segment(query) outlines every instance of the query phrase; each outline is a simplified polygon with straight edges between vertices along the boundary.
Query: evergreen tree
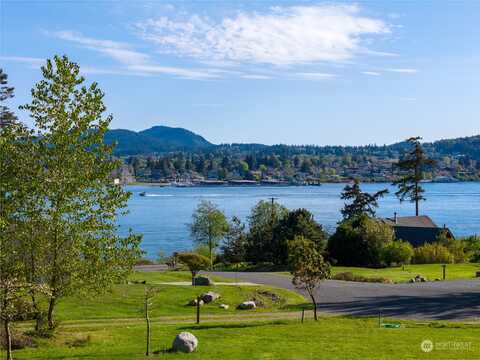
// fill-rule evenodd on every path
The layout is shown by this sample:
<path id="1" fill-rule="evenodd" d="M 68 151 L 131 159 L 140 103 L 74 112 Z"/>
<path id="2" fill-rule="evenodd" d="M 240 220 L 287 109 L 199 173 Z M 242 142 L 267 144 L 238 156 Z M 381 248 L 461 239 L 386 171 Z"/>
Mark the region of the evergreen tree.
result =
<path id="1" fill-rule="evenodd" d="M 413 148 L 404 157 L 400 159 L 396 165 L 399 170 L 403 173 L 403 176 L 392 183 L 398 187 L 396 195 L 402 203 L 406 199 L 415 204 L 415 213 L 417 217 L 419 214 L 419 202 L 425 200 L 423 194 L 425 190 L 420 185 L 420 183 L 423 179 L 425 169 L 435 166 L 436 161 L 427 157 L 420 142 L 421 137 L 413 137 L 406 140 Z"/>
<path id="2" fill-rule="evenodd" d="M 341 211 L 344 220 L 355 218 L 363 214 L 374 217 L 376 213 L 375 210 L 378 206 L 378 200 L 389 192 L 387 189 L 382 190 L 372 194 L 362 191 L 360 187 L 358 179 L 354 179 L 353 184 L 345 186 L 341 195 L 341 199 L 352 201 L 349 204 L 345 203 L 344 207 Z"/>

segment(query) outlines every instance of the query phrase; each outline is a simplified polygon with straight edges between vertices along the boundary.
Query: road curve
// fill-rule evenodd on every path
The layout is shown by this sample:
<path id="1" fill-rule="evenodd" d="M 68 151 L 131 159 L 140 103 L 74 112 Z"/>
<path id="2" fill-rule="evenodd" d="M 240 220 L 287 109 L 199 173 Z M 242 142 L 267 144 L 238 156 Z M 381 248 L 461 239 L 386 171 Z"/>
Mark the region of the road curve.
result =
<path id="1" fill-rule="evenodd" d="M 406 319 L 447 320 L 480 320 L 480 280 L 459 280 L 406 284 L 387 284 L 351 282 L 330 280 L 322 283 L 317 293 L 318 303 L 318 309 L 325 312 L 359 316 L 377 316 L 380 312 L 384 316 Z M 296 290 L 293 286 L 289 277 L 261 272 L 211 272 L 211 274 L 228 278 L 235 278 L 239 281 L 245 281 Z"/>

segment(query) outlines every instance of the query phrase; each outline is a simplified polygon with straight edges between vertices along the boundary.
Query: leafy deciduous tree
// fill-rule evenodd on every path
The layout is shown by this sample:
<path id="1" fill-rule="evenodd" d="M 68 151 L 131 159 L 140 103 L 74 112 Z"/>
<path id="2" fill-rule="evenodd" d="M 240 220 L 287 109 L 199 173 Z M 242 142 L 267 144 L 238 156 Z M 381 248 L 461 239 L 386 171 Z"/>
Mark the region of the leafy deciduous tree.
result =
<path id="1" fill-rule="evenodd" d="M 315 295 L 319 286 L 322 281 L 331 277 L 331 271 L 330 264 L 324 261 L 323 257 L 317 250 L 315 244 L 311 241 L 301 236 L 297 236 L 294 240 L 289 243 L 289 259 L 291 267 L 291 272 L 293 276 L 292 282 L 298 289 L 306 291 L 310 297 L 312 302 L 314 313 L 314 319 L 317 320 L 317 300 Z"/>
<path id="2" fill-rule="evenodd" d="M 228 231 L 228 222 L 226 217 L 223 212 L 219 209 L 217 205 L 209 201 L 201 201 L 197 208 L 195 210 L 192 216 L 192 223 L 189 225 L 191 233 L 195 240 L 200 244 L 208 246 L 210 262 L 210 269 L 213 269 L 213 253 Z"/>
<path id="3" fill-rule="evenodd" d="M 41 250 L 43 261 L 34 270 L 38 273 L 31 277 L 47 282 L 51 291 L 47 312 L 49 329 L 54 327 L 54 309 L 59 300 L 66 295 L 87 291 L 102 292 L 113 283 L 122 280 L 133 267 L 135 261 L 141 254 L 139 247 L 141 237 L 131 233 L 125 238 L 117 234 L 116 216 L 125 208 L 130 194 L 111 182 L 110 175 L 120 164 L 112 158 L 112 146 L 104 145 L 103 138 L 113 117 L 102 117 L 105 110 L 103 102 L 104 94 L 95 83 L 85 87 L 83 77 L 79 76 L 80 68 L 66 57 L 56 56 L 42 67 L 43 80 L 39 81 L 32 90 L 32 102 L 21 107 L 29 112 L 38 130 L 36 158 L 43 171 L 36 183 L 36 193 L 46 201 L 41 215 L 45 225 L 43 229 L 37 229 L 41 236 Z"/>

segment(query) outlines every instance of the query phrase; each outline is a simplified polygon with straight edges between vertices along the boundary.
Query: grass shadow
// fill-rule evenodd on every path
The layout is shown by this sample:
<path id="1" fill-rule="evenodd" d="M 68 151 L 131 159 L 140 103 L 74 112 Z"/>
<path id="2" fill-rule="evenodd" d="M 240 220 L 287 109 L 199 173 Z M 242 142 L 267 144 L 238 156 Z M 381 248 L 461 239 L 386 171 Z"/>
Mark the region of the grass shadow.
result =
<path id="1" fill-rule="evenodd" d="M 225 324 L 218 324 L 198 325 L 194 325 L 178 327 L 179 330 L 198 330 L 219 329 L 235 329 L 250 328 L 266 326 L 279 325 L 284 325 L 288 324 L 288 321 L 282 320 L 274 320 L 276 321 L 261 322 L 257 323 Z"/>

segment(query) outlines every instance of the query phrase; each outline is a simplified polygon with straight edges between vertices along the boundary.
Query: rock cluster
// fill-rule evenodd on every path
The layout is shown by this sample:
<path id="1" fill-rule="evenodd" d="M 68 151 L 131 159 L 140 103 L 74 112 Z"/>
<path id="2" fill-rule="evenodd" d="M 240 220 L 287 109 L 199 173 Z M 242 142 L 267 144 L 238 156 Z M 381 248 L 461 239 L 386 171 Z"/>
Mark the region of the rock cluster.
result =
<path id="1" fill-rule="evenodd" d="M 414 276 L 416 277 L 411 279 L 410 278 L 409 283 L 423 282 L 426 282 L 427 280 L 428 279 L 420 275 L 416 275 L 418 276 Z"/>

